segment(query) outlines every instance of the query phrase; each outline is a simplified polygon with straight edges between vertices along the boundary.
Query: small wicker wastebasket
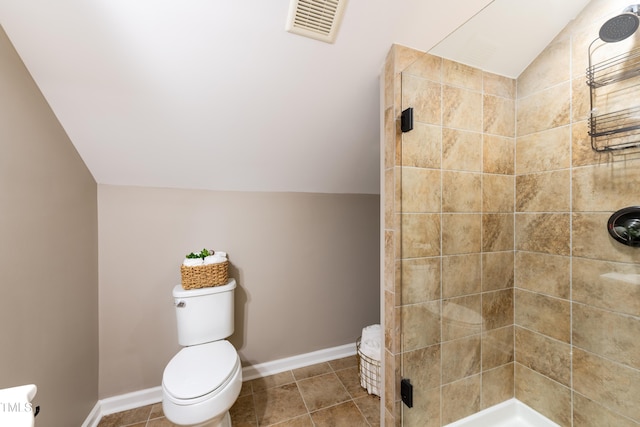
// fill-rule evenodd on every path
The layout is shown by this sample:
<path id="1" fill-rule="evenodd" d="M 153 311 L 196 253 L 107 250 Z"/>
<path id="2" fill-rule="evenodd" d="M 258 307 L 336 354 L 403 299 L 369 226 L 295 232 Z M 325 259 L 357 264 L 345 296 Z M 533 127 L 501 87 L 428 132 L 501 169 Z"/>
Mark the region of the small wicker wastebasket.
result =
<path id="1" fill-rule="evenodd" d="M 358 369 L 361 386 L 370 394 L 380 396 L 380 386 L 381 374 L 380 361 L 375 360 L 361 352 L 360 343 L 361 345 L 361 337 L 359 337 L 356 342 L 357 354 Z"/>

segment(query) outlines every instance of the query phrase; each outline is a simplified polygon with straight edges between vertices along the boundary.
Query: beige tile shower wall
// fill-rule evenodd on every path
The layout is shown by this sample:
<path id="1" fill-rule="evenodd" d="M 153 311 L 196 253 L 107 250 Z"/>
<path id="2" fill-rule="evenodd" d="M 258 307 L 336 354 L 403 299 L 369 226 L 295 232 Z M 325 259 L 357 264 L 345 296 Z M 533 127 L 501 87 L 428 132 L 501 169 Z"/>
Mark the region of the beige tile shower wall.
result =
<path id="1" fill-rule="evenodd" d="M 539 56 L 518 79 L 516 163 L 516 245 L 515 338 L 516 366 L 515 375 L 516 397 L 563 426 L 640 426 L 640 388 L 640 346 L 638 339 L 640 327 L 640 249 L 622 246 L 607 235 L 606 221 L 614 211 L 627 206 L 640 205 L 640 193 L 636 190 L 640 182 L 640 155 L 633 153 L 599 154 L 592 151 L 587 131 L 589 92 L 585 79 L 588 46 L 597 36 L 602 23 L 628 6 L 628 2 L 596 0 L 591 2 L 584 10 Z M 601 48 L 599 54 L 617 54 L 640 41 L 638 34 L 627 41 Z"/>
<path id="2" fill-rule="evenodd" d="M 386 92 L 385 101 L 385 190 L 395 192 L 386 196 L 386 266 L 395 270 L 385 275 L 386 354 L 385 403 L 387 425 L 397 425 L 401 418 L 407 426 L 442 426 L 512 397 L 514 392 L 513 365 L 514 201 L 515 81 L 464 65 L 396 45 L 390 51 L 385 69 Z M 412 410 L 402 405 L 398 388 L 400 377 L 410 378 L 416 391 Z M 399 130 L 399 114 L 406 107 L 414 107 L 414 131 L 402 134 Z"/>

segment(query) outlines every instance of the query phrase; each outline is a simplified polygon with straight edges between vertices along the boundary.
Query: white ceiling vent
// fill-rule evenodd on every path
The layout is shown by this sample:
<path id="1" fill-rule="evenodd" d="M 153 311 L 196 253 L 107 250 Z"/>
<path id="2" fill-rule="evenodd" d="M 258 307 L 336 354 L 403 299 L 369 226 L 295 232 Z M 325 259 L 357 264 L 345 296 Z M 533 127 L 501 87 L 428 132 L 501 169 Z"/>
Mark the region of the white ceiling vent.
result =
<path id="1" fill-rule="evenodd" d="M 291 0 L 286 30 L 292 33 L 312 38 L 329 43 L 333 43 L 336 37 L 340 22 L 346 6 L 347 0 Z"/>

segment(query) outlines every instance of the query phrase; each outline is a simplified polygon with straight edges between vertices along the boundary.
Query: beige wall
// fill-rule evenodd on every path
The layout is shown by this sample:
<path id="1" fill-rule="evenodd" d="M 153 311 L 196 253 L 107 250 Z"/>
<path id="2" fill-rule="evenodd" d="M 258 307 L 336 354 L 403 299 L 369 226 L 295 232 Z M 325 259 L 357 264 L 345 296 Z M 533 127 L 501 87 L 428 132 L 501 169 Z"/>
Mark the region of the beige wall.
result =
<path id="1" fill-rule="evenodd" d="M 488 396 L 507 398 L 509 393 L 564 427 L 640 426 L 640 375 L 638 335 L 640 328 L 640 310 L 637 276 L 640 272 L 640 249 L 617 244 L 607 233 L 606 221 L 615 210 L 640 204 L 639 149 L 601 154 L 593 152 L 587 132 L 590 93 L 585 81 L 588 45 L 596 38 L 601 24 L 629 5 L 621 1 L 593 0 L 517 79 L 515 137 L 493 145 L 494 136 L 487 135 L 487 119 L 513 121 L 512 109 L 506 108 L 488 115 L 486 94 L 488 80 L 484 79 L 484 113 L 459 123 L 458 127 L 484 123 L 481 204 L 483 210 L 480 267 L 469 259 L 460 265 L 453 277 L 445 270 L 453 265 L 446 251 L 448 239 L 445 210 L 452 196 L 447 190 L 447 181 L 457 182 L 468 207 L 477 202 L 478 195 L 444 164 L 456 151 L 447 146 L 446 123 L 470 105 L 450 94 L 463 91 L 436 86 L 438 75 L 450 80 L 456 72 L 427 73 L 439 59 L 395 45 L 386 60 L 384 194 L 385 254 L 384 286 L 385 328 L 385 424 L 394 426 L 401 417 L 406 425 L 442 425 L 499 401 Z M 476 345 L 455 338 L 447 342 L 449 316 L 447 296 L 452 282 L 465 287 L 466 301 L 481 300 L 472 311 L 483 315 L 480 354 Z M 401 377 L 417 378 L 425 399 L 416 407 L 407 410 L 399 401 L 397 386 Z M 414 131 L 402 135 L 398 132 L 400 105 L 406 107 L 407 94 L 419 112 Z M 477 171 L 468 167 L 477 147 L 459 136 L 456 143 L 465 145 L 465 156 L 458 158 L 452 168 L 466 172 L 468 180 Z M 599 48 L 598 55 L 616 55 L 639 44 L 640 33 L 627 41 Z M 416 210 L 439 204 L 443 213 L 442 221 L 419 221 Z M 500 235 L 513 242 L 513 257 L 504 245 L 503 252 L 483 253 Z M 513 318 L 514 325 L 493 330 L 490 325 L 498 312 Z M 504 291 L 488 292 L 485 286 L 490 273 L 502 278 Z M 513 292 L 513 305 L 492 304 L 499 292 Z M 454 84 L 466 90 L 477 70 L 470 69 Z M 411 357 L 406 345 L 420 344 L 420 357 Z M 494 227 L 488 217 L 503 216 L 505 227 Z M 496 369 L 485 370 L 486 365 L 500 359 L 507 363 Z M 432 101 L 443 94 L 441 115 Z M 425 132 L 423 122 L 435 125 L 436 132 Z M 442 255 L 441 264 L 427 262 Z M 442 298 L 441 313 L 434 302 Z M 506 153 L 515 151 L 510 164 Z M 399 73 L 404 70 L 401 93 Z M 446 354 L 448 346 L 458 351 Z M 439 172 L 429 177 L 430 168 Z"/>
<path id="2" fill-rule="evenodd" d="M 230 340 L 237 348 L 245 366 L 355 342 L 363 326 L 379 322 L 379 195 L 225 192 L 142 188 L 100 185 L 98 190 L 99 220 L 100 298 L 100 398 L 160 385 L 163 369 L 178 348 L 171 292 L 173 286 L 180 283 L 179 266 L 185 253 L 207 247 L 229 252 L 232 275 L 239 281 L 236 293 L 236 331 Z"/>
<path id="3" fill-rule="evenodd" d="M 0 389 L 34 382 L 39 388 L 34 404 L 42 406 L 37 424 L 52 427 L 80 426 L 96 402 L 98 391 L 98 312 L 97 223 L 96 184 L 4 33 L 0 28 L 0 194 L 0 283 L 2 306 L 0 313 Z"/>

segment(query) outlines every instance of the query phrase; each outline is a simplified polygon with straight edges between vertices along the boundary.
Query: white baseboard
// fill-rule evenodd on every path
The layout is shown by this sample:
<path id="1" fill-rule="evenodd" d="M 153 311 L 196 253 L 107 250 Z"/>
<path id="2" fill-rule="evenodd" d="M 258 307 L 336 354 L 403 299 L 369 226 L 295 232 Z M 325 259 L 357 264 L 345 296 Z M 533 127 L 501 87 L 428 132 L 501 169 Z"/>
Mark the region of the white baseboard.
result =
<path id="1" fill-rule="evenodd" d="M 321 350 L 264 363 L 243 367 L 243 381 L 264 377 L 286 371 L 341 358 L 351 356 L 356 354 L 356 345 L 355 343 Z"/>
<path id="2" fill-rule="evenodd" d="M 243 367 L 243 381 L 259 378 L 311 365 L 354 355 L 356 354 L 356 345 L 354 343 L 321 350 L 264 363 Z M 162 402 L 162 388 L 160 386 L 99 400 L 81 427 L 96 427 L 103 416 L 136 408 L 147 405 Z"/>

